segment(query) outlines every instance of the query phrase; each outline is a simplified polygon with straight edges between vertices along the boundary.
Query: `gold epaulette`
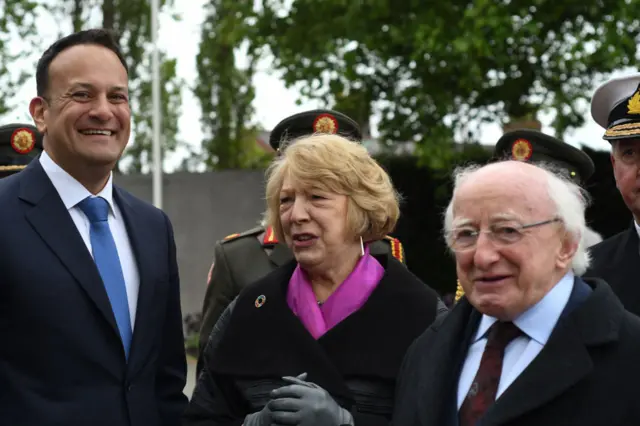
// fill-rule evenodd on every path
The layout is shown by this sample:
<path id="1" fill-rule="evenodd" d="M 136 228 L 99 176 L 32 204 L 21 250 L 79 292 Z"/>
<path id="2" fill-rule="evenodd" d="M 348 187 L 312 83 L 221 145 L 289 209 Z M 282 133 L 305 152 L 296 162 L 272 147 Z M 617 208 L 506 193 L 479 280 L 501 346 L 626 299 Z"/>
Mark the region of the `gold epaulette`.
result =
<path id="1" fill-rule="evenodd" d="M 396 238 L 387 235 L 386 234 L 385 239 L 389 241 L 391 246 L 392 252 L 393 257 L 394 257 L 401 262 L 404 263 L 404 251 L 401 241 Z"/>
<path id="2" fill-rule="evenodd" d="M 454 301 L 454 303 L 457 303 L 464 295 L 465 294 L 463 289 L 461 285 L 459 280 L 457 280 L 457 284 L 455 296 Z"/>

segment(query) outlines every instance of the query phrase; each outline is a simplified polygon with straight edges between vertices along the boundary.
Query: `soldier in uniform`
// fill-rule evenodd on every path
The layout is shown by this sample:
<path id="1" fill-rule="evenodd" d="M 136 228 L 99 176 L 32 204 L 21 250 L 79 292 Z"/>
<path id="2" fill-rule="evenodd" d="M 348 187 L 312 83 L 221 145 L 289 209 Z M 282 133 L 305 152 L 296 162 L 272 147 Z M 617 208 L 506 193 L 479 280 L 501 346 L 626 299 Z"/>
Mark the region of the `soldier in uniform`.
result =
<path id="1" fill-rule="evenodd" d="M 26 167 L 32 159 L 36 158 L 43 149 L 42 140 L 42 136 L 33 125 L 18 123 L 14 123 L 0 126 L 0 179 L 18 172 Z"/>
<path id="2" fill-rule="evenodd" d="M 494 149 L 494 157 L 498 159 L 509 159 L 536 163 L 545 163 L 554 167 L 559 173 L 564 173 L 579 185 L 583 185 L 595 170 L 595 165 L 589 156 L 583 151 L 556 138 L 536 130 L 524 129 L 518 129 L 504 134 L 497 143 Z M 602 241 L 602 237 L 594 230 L 587 228 L 586 245 L 591 246 Z M 465 294 L 458 281 L 456 291 L 455 300 L 456 302 Z"/>
<path id="3" fill-rule="evenodd" d="M 636 283 L 640 274 L 640 185 L 637 178 L 640 173 L 640 74 L 636 74 L 609 80 L 595 90 L 591 103 L 591 113 L 593 118 L 605 131 L 603 138 L 611 143 L 611 160 L 617 188 L 633 218 L 627 229 L 607 239 L 591 248 L 592 264 L 584 276 L 605 279 L 627 310 L 636 315 L 640 315 L 640 289 Z"/>
<path id="4" fill-rule="evenodd" d="M 244 232 L 230 235 L 215 244 L 214 251 L 214 260 L 209 273 L 207 288 L 203 305 L 202 323 L 199 336 L 199 353 L 202 355 L 210 334 L 217 320 L 228 305 L 240 292 L 245 286 L 263 277 L 273 270 L 293 259 L 293 255 L 287 246 L 276 239 L 273 229 L 259 226 Z M 347 116 L 338 112 L 329 110 L 312 110 L 293 115 L 282 120 L 271 132 L 269 143 L 277 153 L 281 148 L 281 143 L 315 133 L 336 133 L 354 140 L 362 140 L 362 135 L 356 122 Z M 371 255 L 388 253 L 404 263 L 403 245 L 395 238 L 388 236 L 383 240 L 374 242 L 370 245 Z M 197 368 L 198 374 L 201 369 L 201 356 L 199 356 Z"/>

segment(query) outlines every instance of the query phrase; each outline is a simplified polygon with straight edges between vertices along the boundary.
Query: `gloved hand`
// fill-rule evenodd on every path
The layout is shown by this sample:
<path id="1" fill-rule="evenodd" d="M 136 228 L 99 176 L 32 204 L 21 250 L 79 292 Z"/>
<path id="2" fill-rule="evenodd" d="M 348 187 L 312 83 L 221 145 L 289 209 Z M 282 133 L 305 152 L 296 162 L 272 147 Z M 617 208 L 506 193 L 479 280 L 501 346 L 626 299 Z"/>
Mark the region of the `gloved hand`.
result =
<path id="1" fill-rule="evenodd" d="M 243 426 L 270 426 L 273 424 L 272 419 L 272 414 L 267 404 L 261 411 L 247 415 L 243 423 Z M 302 380 L 306 379 L 307 373 L 303 373 L 293 379 L 298 379 Z"/>
<path id="2" fill-rule="evenodd" d="M 326 390 L 311 382 L 307 382 L 299 377 L 283 377 L 284 380 L 293 384 L 276 389 L 271 392 L 271 400 L 266 406 L 271 412 L 271 417 L 274 423 L 281 425 L 314 426 L 340 426 L 345 425 L 354 426 L 353 418 L 350 412 L 337 404 Z"/>

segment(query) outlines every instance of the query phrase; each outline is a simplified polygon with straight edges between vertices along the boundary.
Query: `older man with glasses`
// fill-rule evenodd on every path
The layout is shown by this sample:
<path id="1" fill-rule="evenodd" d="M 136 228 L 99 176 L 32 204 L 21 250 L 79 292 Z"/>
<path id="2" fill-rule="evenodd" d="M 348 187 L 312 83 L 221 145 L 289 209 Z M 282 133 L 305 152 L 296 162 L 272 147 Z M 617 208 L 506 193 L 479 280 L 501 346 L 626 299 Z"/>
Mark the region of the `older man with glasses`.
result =
<path id="1" fill-rule="evenodd" d="M 445 238 L 456 260 L 457 273 L 466 294 L 449 315 L 438 321 L 416 340 L 405 357 L 396 392 L 393 426 L 502 425 L 534 426 L 578 424 L 587 426 L 640 424 L 640 407 L 633 398 L 640 380 L 640 319 L 627 312 L 607 284 L 599 279 L 580 279 L 590 262 L 585 242 L 585 225 L 586 194 L 575 182 L 541 166 L 518 161 L 504 161 L 480 167 L 471 167 L 456 172 L 453 196 L 445 215 Z"/>

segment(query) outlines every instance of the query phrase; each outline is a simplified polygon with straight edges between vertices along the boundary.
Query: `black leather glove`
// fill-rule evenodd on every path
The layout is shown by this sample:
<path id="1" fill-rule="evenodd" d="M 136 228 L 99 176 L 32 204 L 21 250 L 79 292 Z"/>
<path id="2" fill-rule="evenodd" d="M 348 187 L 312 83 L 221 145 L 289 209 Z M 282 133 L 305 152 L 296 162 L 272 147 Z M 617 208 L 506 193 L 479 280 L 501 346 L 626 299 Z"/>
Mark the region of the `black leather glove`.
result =
<path id="1" fill-rule="evenodd" d="M 307 382 L 297 377 L 282 377 L 292 385 L 282 387 L 271 392 L 271 400 L 266 406 L 271 412 L 271 417 L 274 423 L 281 425 L 314 426 L 354 426 L 353 418 L 350 412 L 337 404 L 327 391 L 312 382 Z"/>
<path id="2" fill-rule="evenodd" d="M 272 414 L 267 404 L 261 411 L 247 415 L 243 423 L 243 426 L 271 426 L 273 423 L 272 418 Z M 294 378 L 295 379 L 303 380 L 306 379 L 307 373 L 303 373 Z"/>

